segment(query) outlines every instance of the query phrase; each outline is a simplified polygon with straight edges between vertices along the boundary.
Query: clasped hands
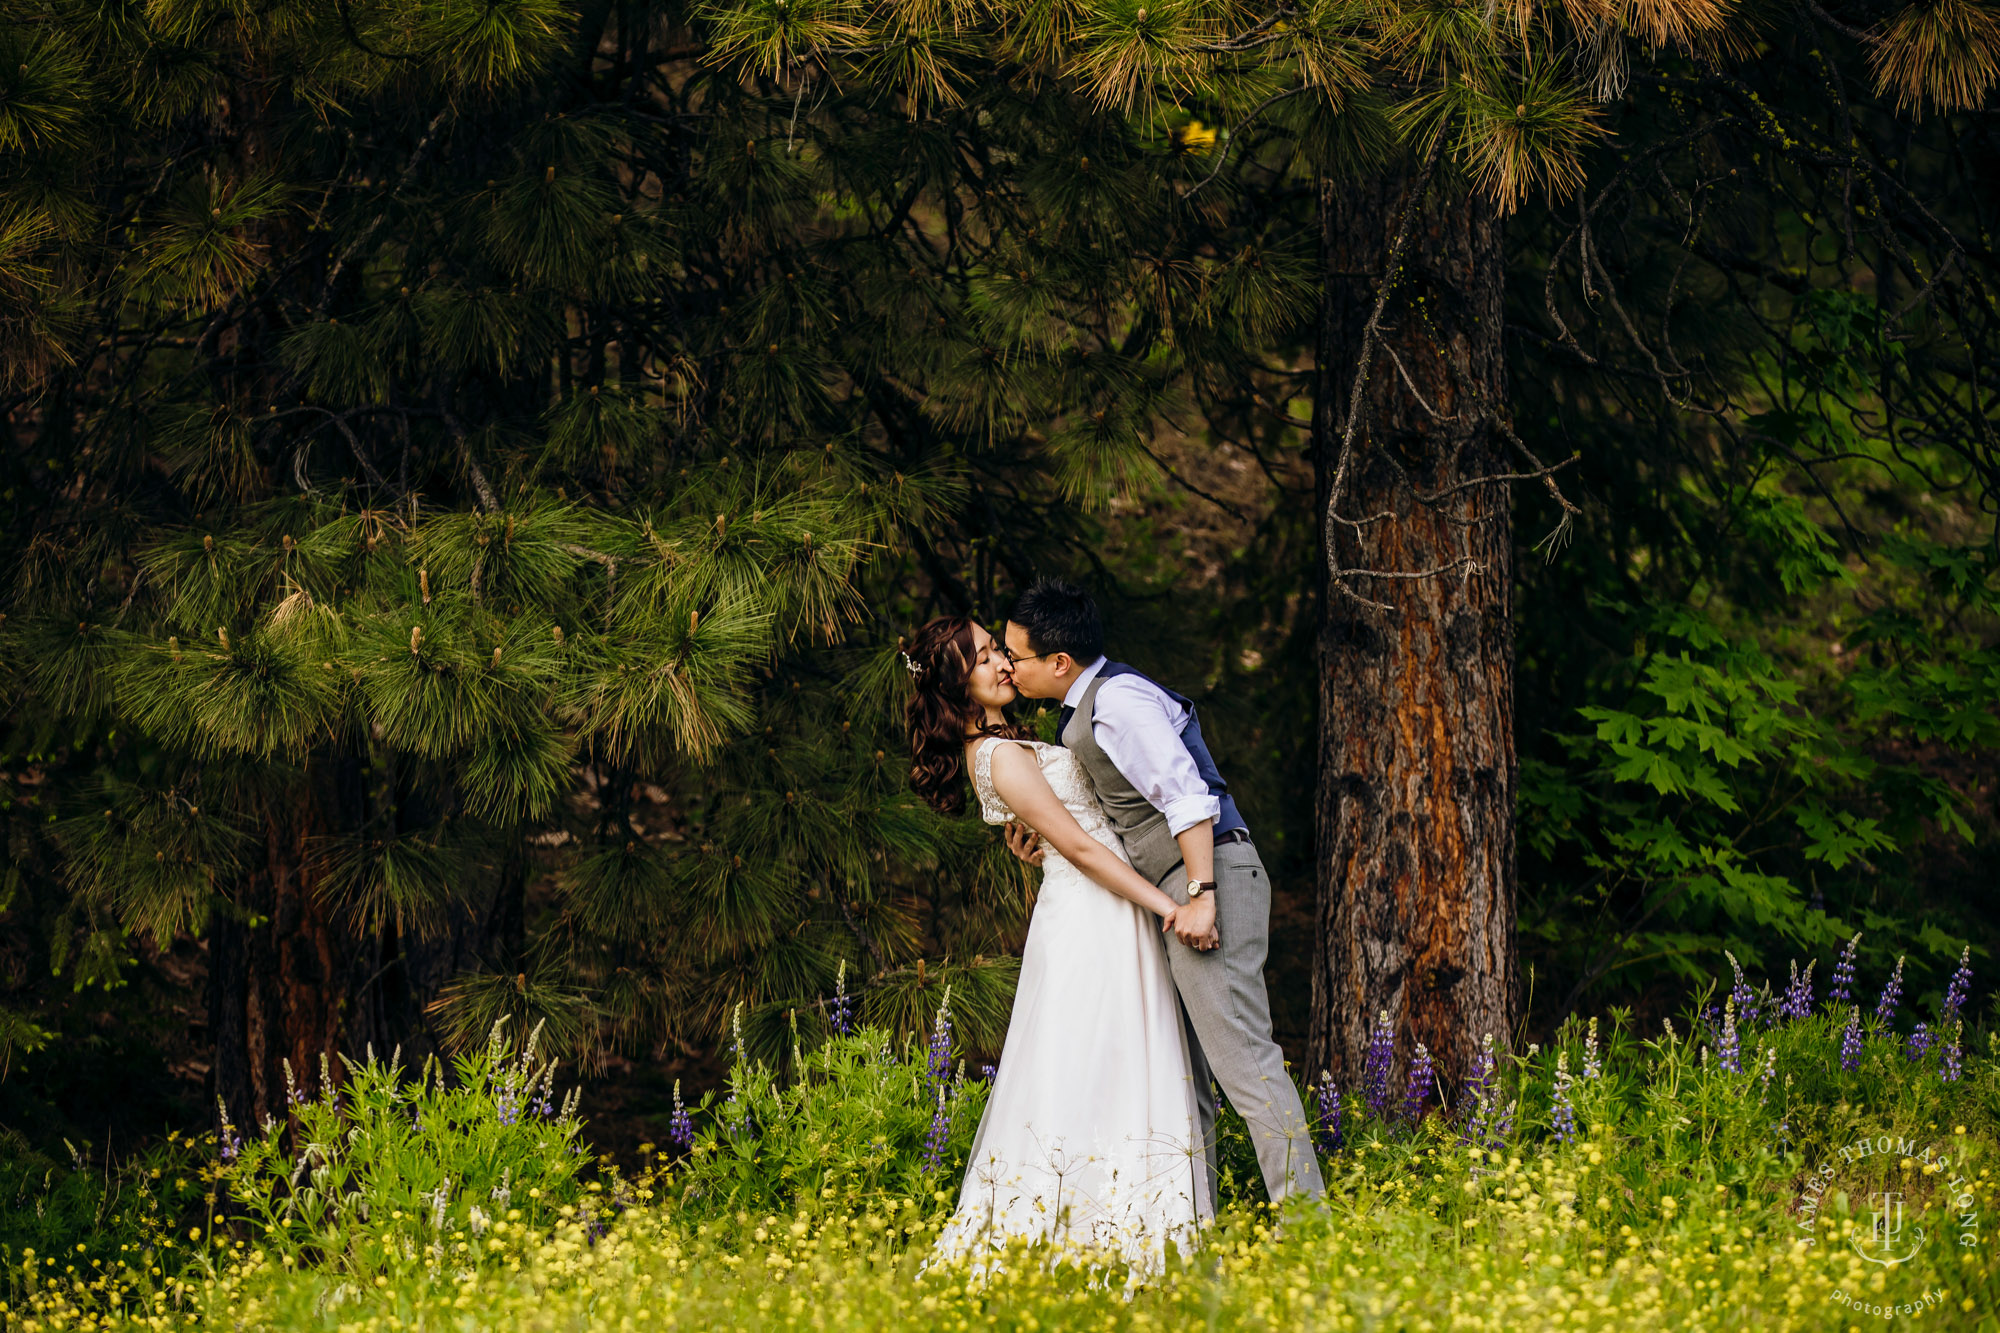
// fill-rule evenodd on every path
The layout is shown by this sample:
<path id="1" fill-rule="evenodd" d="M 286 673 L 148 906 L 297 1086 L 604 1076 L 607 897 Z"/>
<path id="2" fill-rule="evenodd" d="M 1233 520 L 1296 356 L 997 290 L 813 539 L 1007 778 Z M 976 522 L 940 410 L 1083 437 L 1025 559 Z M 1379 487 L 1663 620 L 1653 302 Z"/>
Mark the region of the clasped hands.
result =
<path id="1" fill-rule="evenodd" d="M 1163 917 L 1163 932 L 1171 932 L 1186 946 L 1202 952 L 1219 948 L 1219 933 L 1215 924 L 1215 901 L 1211 894 L 1176 907 Z M 1038 868 L 1042 865 L 1045 852 L 1039 835 L 1023 823 L 1012 821 L 1003 826 L 1003 836 L 1010 853 L 1025 863 Z"/>

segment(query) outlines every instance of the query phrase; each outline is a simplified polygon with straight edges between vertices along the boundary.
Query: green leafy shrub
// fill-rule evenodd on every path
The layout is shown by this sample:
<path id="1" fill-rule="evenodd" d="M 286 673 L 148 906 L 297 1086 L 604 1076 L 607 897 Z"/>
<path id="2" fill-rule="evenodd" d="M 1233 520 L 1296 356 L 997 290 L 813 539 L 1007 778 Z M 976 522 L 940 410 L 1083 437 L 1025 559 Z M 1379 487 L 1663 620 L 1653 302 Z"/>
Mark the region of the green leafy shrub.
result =
<path id="1" fill-rule="evenodd" d="M 337 1084 L 324 1060 L 316 1094 L 291 1085 L 289 1121 L 268 1120 L 254 1138 L 243 1139 L 224 1113 L 218 1181 L 221 1192 L 254 1243 L 284 1264 L 330 1266 L 361 1273 L 420 1266 L 463 1268 L 508 1249 L 510 1236 L 550 1227 L 558 1216 L 571 1216 L 599 1186 L 580 1179 L 590 1159 L 582 1143 L 573 1092 L 558 1105 L 553 1092 L 554 1061 L 537 1062 L 538 1027 L 517 1052 L 505 1034 L 497 1022 L 486 1045 L 454 1060 L 451 1076 L 433 1059 L 411 1081 L 397 1059 L 346 1061 L 347 1079 Z"/>
<path id="2" fill-rule="evenodd" d="M 671 1195 L 681 1207 L 695 1214 L 861 1212 L 914 1199 L 927 1214 L 955 1200 L 990 1084 L 952 1059 L 949 990 L 927 1045 L 905 1040 L 899 1048 L 886 1030 L 872 1026 L 833 1035 L 809 1053 L 794 1052 L 792 1079 L 782 1084 L 766 1064 L 738 1053 L 723 1095 L 705 1094 L 695 1111 L 676 1115 L 676 1138 L 687 1151 L 671 1172 Z"/>

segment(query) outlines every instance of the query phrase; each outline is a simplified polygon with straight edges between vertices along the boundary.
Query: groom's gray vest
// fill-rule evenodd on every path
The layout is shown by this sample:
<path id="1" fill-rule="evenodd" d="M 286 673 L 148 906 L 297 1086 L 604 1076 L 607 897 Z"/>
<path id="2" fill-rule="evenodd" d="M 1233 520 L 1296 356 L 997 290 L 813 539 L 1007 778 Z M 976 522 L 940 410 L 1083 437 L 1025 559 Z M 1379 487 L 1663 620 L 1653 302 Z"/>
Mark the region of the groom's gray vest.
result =
<path id="1" fill-rule="evenodd" d="M 1094 718 L 1097 694 L 1106 681 L 1121 675 L 1144 675 L 1128 665 L 1107 660 L 1058 729 L 1058 740 L 1076 756 L 1095 787 L 1097 796 L 1115 830 L 1119 833 L 1134 867 L 1156 884 L 1183 859 L 1164 815 L 1119 771 L 1094 738 Z M 1247 828 L 1204 742 L 1191 699 L 1153 681 L 1155 685 L 1188 711 L 1180 737 L 1211 793 L 1219 798 L 1221 809 L 1214 834 Z"/>

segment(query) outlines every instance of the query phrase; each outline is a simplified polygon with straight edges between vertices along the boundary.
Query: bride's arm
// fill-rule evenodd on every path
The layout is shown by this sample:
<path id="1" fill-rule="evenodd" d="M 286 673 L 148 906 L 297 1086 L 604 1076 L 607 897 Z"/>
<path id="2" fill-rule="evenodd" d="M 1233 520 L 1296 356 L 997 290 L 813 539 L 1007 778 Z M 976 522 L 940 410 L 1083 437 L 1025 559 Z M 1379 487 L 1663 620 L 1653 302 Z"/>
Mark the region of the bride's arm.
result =
<path id="1" fill-rule="evenodd" d="M 1174 900 L 1108 847 L 1086 833 L 1050 787 L 1033 753 L 1021 745 L 995 745 L 991 767 L 994 788 L 1016 815 L 1067 860 L 1101 886 L 1164 918 L 1171 918 L 1178 908 Z"/>

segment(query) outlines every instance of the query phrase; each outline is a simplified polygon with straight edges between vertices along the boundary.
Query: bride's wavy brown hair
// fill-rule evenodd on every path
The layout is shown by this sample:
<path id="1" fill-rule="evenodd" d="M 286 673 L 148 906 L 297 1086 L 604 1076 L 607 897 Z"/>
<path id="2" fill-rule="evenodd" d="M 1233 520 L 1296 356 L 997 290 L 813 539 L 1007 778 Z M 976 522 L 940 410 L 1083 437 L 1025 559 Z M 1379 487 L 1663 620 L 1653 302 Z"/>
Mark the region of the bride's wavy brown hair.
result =
<path id="1" fill-rule="evenodd" d="M 962 616 L 936 618 L 919 628 L 907 653 L 915 667 L 914 692 L 905 709 L 911 747 L 910 787 L 931 807 L 950 816 L 962 813 L 967 807 L 964 749 L 970 724 L 981 723 L 983 709 L 970 697 L 967 679 L 975 658 L 972 620 Z M 1024 728 L 1008 725 L 996 727 L 982 723 L 975 734 L 1024 739 L 1030 735 Z"/>

